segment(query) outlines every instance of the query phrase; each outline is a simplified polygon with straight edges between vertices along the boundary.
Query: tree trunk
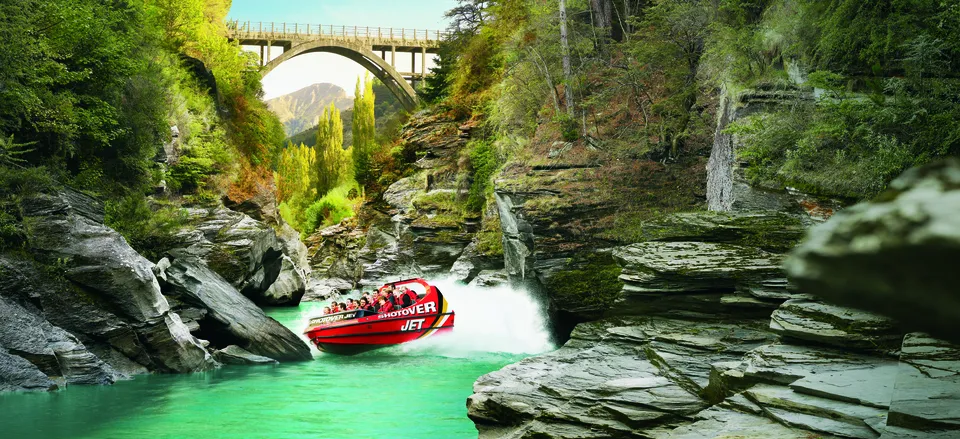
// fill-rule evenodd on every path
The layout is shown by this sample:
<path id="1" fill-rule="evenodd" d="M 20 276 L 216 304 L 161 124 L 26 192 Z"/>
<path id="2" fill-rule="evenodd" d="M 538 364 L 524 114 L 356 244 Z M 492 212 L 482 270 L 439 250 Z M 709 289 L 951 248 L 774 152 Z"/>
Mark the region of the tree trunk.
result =
<path id="1" fill-rule="evenodd" d="M 563 68 L 565 79 L 565 93 L 567 112 L 571 118 L 575 117 L 575 109 L 573 97 L 571 61 L 567 27 L 567 18 L 565 0 L 559 0 L 560 18 L 561 43 L 563 62 Z"/>
<path id="2" fill-rule="evenodd" d="M 595 26 L 603 28 L 612 28 L 612 10 L 613 6 L 610 0 L 591 0 L 595 19 Z"/>

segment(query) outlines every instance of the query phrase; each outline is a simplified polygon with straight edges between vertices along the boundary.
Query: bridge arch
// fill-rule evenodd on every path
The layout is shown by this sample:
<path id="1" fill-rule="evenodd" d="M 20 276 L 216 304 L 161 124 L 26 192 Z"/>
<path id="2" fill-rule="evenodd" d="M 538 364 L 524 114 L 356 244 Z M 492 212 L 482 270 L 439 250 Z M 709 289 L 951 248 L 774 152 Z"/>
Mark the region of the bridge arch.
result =
<path id="1" fill-rule="evenodd" d="M 309 53 L 331 53 L 343 56 L 359 64 L 372 73 L 388 88 L 408 111 L 415 110 L 419 102 L 415 91 L 399 72 L 383 59 L 374 54 L 372 50 L 358 42 L 322 40 L 314 40 L 301 42 L 284 51 L 280 56 L 272 60 L 261 69 L 261 76 L 265 76 L 282 63 L 298 56 Z"/>

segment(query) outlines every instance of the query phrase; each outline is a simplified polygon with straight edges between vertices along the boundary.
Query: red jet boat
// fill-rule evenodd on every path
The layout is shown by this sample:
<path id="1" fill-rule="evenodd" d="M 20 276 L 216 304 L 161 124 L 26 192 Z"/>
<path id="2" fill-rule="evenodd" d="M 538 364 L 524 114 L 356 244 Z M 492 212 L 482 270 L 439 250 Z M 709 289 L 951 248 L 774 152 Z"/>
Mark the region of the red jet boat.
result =
<path id="1" fill-rule="evenodd" d="M 411 279 L 385 285 L 380 290 L 389 287 L 404 287 L 417 293 L 419 298 L 414 305 L 388 313 L 374 314 L 360 310 L 342 312 L 314 318 L 310 320 L 308 329 L 304 332 L 320 351 L 345 355 L 353 355 L 380 348 L 409 342 L 453 330 L 455 314 L 439 290 L 422 279 Z"/>

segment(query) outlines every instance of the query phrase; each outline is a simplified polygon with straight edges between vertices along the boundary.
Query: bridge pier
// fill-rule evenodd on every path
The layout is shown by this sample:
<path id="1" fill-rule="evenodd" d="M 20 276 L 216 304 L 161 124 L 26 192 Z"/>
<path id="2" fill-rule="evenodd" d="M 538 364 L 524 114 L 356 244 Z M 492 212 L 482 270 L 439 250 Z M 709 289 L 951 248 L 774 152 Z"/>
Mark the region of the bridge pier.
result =
<path id="1" fill-rule="evenodd" d="M 425 80 L 427 72 L 426 73 L 426 68 L 427 52 L 425 47 L 421 47 L 421 63 L 422 67 L 421 72 L 421 80 Z"/>
<path id="2" fill-rule="evenodd" d="M 392 46 L 391 47 L 391 67 L 396 68 L 396 46 L 394 45 Z"/>

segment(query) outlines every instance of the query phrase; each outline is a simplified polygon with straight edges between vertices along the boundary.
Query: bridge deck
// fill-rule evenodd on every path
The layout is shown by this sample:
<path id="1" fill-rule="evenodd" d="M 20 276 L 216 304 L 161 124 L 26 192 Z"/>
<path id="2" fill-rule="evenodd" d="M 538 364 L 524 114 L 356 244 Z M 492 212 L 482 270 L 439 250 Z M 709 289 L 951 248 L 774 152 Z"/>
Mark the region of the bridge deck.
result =
<path id="1" fill-rule="evenodd" d="M 447 32 L 418 29 L 403 29 L 374 27 L 322 25 L 318 24 L 246 22 L 234 21 L 228 23 L 228 38 L 244 45 L 266 46 L 270 45 L 283 47 L 287 49 L 300 42 L 316 40 L 327 40 L 365 44 L 374 51 L 411 51 L 415 49 L 426 49 L 426 53 L 436 53 L 442 39 L 446 37 Z"/>

